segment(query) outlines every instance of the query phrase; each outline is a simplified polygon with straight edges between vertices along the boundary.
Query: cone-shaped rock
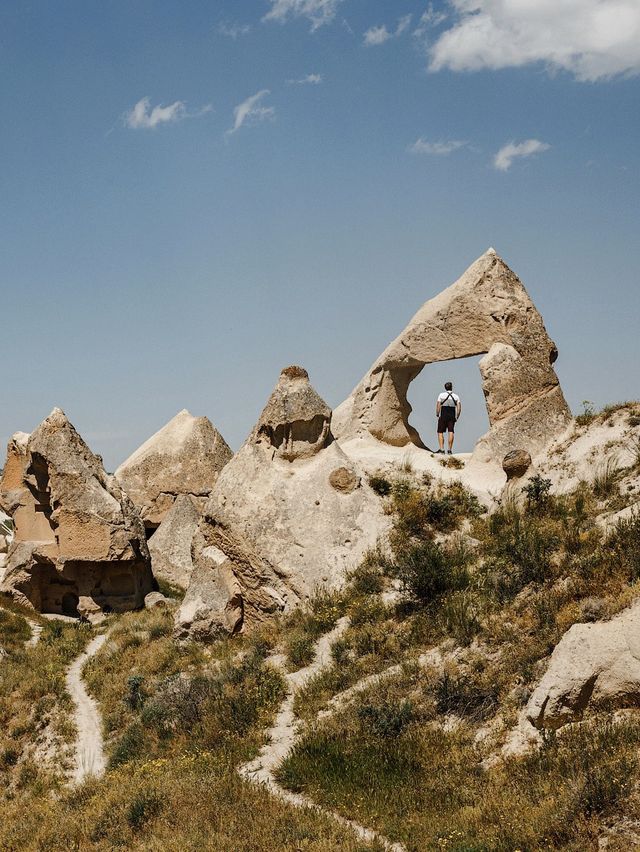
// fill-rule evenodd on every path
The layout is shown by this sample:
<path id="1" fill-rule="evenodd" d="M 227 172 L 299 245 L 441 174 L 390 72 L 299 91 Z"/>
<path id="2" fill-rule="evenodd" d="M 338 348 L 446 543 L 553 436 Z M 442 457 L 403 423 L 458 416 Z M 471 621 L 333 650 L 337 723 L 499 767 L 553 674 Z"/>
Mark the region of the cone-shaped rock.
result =
<path id="1" fill-rule="evenodd" d="M 140 446 L 115 472 L 115 476 L 139 510 L 146 526 L 153 529 L 159 525 L 172 505 L 177 495 L 184 494 L 189 495 L 202 505 L 210 493 L 220 471 L 232 456 L 232 452 L 220 433 L 206 417 L 194 417 L 186 410 L 182 410 L 161 429 Z"/>
<path id="2" fill-rule="evenodd" d="M 77 614 L 90 617 L 102 611 L 122 611 L 142 606 L 146 594 L 152 590 L 153 581 L 143 525 L 135 508 L 113 477 L 106 475 L 101 458 L 93 454 L 61 410 L 55 409 L 29 437 L 19 433 L 9 442 L 7 463 L 0 486 L 0 502 L 13 518 L 14 533 L 1 590 L 42 612 Z"/>
<path id="3" fill-rule="evenodd" d="M 356 566 L 364 554 L 388 528 L 389 519 L 359 470 L 332 439 L 330 425 L 331 411 L 309 384 L 307 372 L 298 367 L 284 369 L 277 386 L 250 437 L 222 471 L 206 505 L 192 545 L 194 572 L 182 607 L 176 617 L 177 634 L 205 638 L 250 627 L 277 612 L 291 608 L 318 588 L 336 588 L 343 582 L 348 569 Z"/>
<path id="4" fill-rule="evenodd" d="M 477 457 L 500 462 L 506 453 L 516 448 L 525 447 L 530 451 L 549 442 L 570 423 L 571 416 L 552 365 L 557 357 L 557 349 L 547 333 L 542 319 L 520 281 L 493 249 L 489 249 L 454 284 L 424 304 L 401 334 L 385 350 L 349 397 L 334 413 L 331 429 L 339 440 L 369 433 L 383 442 L 397 446 L 413 443 L 422 447 L 420 436 L 408 421 L 411 410 L 406 390 L 426 364 L 487 353 L 479 364 L 491 428 L 476 449 Z"/>

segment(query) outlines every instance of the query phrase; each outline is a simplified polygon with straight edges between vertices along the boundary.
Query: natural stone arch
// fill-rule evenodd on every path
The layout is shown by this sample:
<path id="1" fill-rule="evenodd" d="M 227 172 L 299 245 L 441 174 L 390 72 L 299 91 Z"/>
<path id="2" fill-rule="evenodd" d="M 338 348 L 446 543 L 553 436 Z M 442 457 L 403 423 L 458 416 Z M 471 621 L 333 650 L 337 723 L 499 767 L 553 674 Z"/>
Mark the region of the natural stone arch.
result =
<path id="1" fill-rule="evenodd" d="M 493 249 L 489 249 L 454 284 L 424 304 L 398 338 L 388 346 L 347 400 L 334 411 L 332 426 L 335 436 L 342 440 L 365 433 L 394 446 L 423 445 L 417 432 L 407 421 L 412 408 L 407 399 L 408 387 L 427 364 L 485 354 L 479 365 L 491 429 L 476 446 L 476 456 L 499 461 L 514 445 L 542 446 L 569 423 L 571 416 L 552 365 L 557 357 L 557 348 L 546 332 L 542 318 L 518 278 Z"/>

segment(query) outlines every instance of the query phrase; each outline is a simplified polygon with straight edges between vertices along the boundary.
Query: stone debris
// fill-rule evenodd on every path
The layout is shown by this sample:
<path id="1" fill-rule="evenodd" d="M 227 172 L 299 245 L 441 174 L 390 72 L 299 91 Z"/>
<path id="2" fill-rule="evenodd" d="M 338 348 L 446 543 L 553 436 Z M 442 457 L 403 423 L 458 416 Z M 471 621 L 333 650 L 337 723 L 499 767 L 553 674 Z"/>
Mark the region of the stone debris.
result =
<path id="1" fill-rule="evenodd" d="M 93 454 L 61 410 L 56 408 L 30 436 L 18 432 L 9 442 L 7 460 L 0 485 L 0 506 L 13 518 L 14 532 L 0 589 L 18 601 L 39 611 L 95 618 L 108 611 L 121 611 L 142 607 L 145 594 L 152 590 L 153 581 L 144 529 L 135 508 L 114 478 L 106 474 L 100 457 Z"/>
<path id="2" fill-rule="evenodd" d="M 219 473 L 233 454 L 221 434 L 206 417 L 194 417 L 185 409 L 180 412 L 162 428 L 137 449 L 115 472 L 115 476 L 138 509 L 147 529 L 154 530 L 160 525 L 178 495 L 190 495 L 201 509 L 212 489 Z"/>
<path id="3" fill-rule="evenodd" d="M 194 572 L 183 604 L 176 617 L 177 635 L 213 636 L 246 628 L 276 613 L 290 608 L 320 588 L 340 587 L 347 573 L 390 527 L 382 505 L 357 468 L 334 441 L 330 428 L 331 411 L 311 386 L 306 371 L 299 367 L 289 367 L 281 373 L 278 385 L 245 444 L 222 471 L 205 508 L 192 545 Z"/>
<path id="4" fill-rule="evenodd" d="M 547 334 L 543 321 L 520 280 L 491 248 L 470 267 L 454 284 L 423 305 L 399 337 L 388 346 L 346 401 L 335 410 L 331 427 L 339 441 L 369 433 L 382 442 L 395 446 L 424 445 L 418 433 L 409 422 L 411 407 L 407 399 L 407 388 L 427 364 L 485 354 L 479 363 L 491 429 L 476 445 L 474 459 L 500 463 L 505 454 L 525 444 L 532 452 L 553 440 L 572 420 L 553 367 L 558 354 L 556 346 Z"/>

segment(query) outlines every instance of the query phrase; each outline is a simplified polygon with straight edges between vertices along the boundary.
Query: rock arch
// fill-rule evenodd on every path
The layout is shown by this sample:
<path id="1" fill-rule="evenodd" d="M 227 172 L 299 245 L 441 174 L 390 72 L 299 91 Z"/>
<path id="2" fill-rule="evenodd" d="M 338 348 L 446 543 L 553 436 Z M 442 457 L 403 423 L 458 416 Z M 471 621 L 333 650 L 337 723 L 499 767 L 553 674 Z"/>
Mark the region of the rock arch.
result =
<path id="1" fill-rule="evenodd" d="M 427 364 L 484 354 L 479 365 L 491 429 L 476 445 L 474 455 L 479 459 L 500 461 L 504 454 L 515 447 L 541 447 L 570 423 L 571 416 L 553 367 L 558 353 L 544 326 L 543 320 L 519 279 L 493 249 L 488 249 L 456 282 L 423 305 L 400 335 L 387 347 L 349 397 L 333 412 L 332 429 L 337 438 L 343 440 L 368 433 L 381 441 L 395 446 L 414 445 L 424 447 L 419 435 L 408 420 L 412 409 L 406 397 L 409 386 Z"/>

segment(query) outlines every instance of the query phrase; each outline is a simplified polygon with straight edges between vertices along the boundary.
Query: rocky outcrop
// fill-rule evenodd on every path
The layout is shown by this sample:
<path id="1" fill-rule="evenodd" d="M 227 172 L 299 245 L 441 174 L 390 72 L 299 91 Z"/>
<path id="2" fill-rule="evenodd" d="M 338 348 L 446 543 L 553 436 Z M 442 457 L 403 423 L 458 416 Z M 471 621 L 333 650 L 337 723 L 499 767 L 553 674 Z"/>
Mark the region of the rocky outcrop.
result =
<path id="1" fill-rule="evenodd" d="M 358 470 L 333 439 L 330 426 L 331 411 L 312 388 L 305 370 L 294 367 L 283 370 L 276 388 L 248 440 L 221 473 L 204 510 L 192 547 L 194 571 L 185 600 L 176 619 L 177 635 L 209 636 L 248 628 L 278 612 L 291 608 L 318 588 L 335 588 L 343 582 L 346 573 L 389 527 L 389 520 L 382 510 L 381 503 Z"/>
<path id="2" fill-rule="evenodd" d="M 171 584 L 186 589 L 189 584 L 193 568 L 191 553 L 191 546 L 200 518 L 200 513 L 195 506 L 191 497 L 184 495 L 179 495 L 157 530 L 148 541 L 154 576 Z"/>
<path id="3" fill-rule="evenodd" d="M 143 525 L 135 508 L 114 478 L 106 474 L 100 457 L 93 454 L 61 410 L 56 408 L 29 437 L 19 432 L 9 441 L 7 461 L 0 485 L 0 505 L 13 517 L 14 533 L 0 590 L 11 595 L 20 602 L 43 612 L 92 617 L 104 611 L 122 611 L 143 606 L 145 594 L 152 590 L 153 581 Z"/>
<path id="4" fill-rule="evenodd" d="M 219 472 L 233 455 L 221 434 L 206 417 L 194 417 L 187 410 L 183 410 L 143 444 L 116 470 L 115 475 L 138 509 L 147 529 L 157 529 L 178 495 L 189 495 L 202 507 L 216 482 Z"/>
<path id="5" fill-rule="evenodd" d="M 567 631 L 553 651 L 548 669 L 530 699 L 526 709 L 526 717 L 538 728 L 556 729 L 569 722 L 580 719 L 588 707 L 610 709 L 640 706 L 640 600 L 632 606 L 608 622 L 592 624 L 575 624 Z"/>
<path id="6" fill-rule="evenodd" d="M 418 433 L 409 422 L 411 407 L 406 397 L 409 385 L 427 364 L 485 354 L 479 363 L 491 429 L 478 443 L 473 455 L 477 460 L 501 462 L 506 453 L 521 446 L 540 449 L 570 423 L 571 416 L 553 367 L 558 351 L 547 333 L 542 320 L 520 280 L 491 248 L 466 270 L 461 278 L 437 296 L 425 303 L 398 338 L 388 346 L 350 396 L 334 413 L 331 429 L 339 440 L 369 433 L 381 441 L 396 446 L 411 444 L 424 446 Z"/>

